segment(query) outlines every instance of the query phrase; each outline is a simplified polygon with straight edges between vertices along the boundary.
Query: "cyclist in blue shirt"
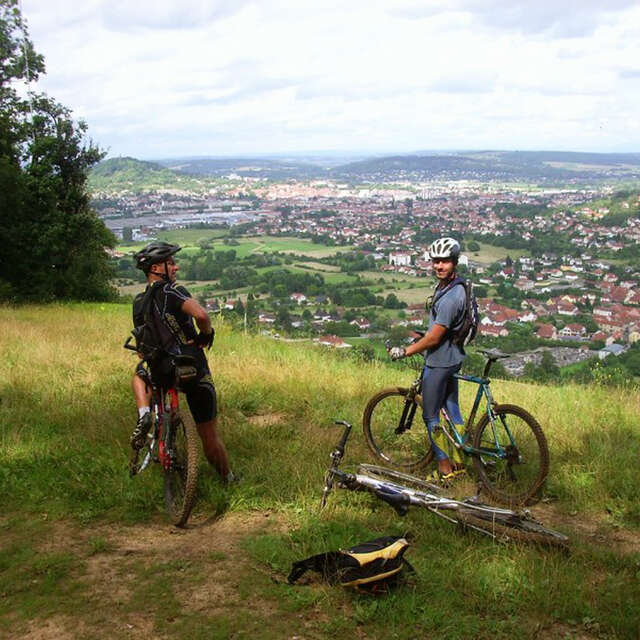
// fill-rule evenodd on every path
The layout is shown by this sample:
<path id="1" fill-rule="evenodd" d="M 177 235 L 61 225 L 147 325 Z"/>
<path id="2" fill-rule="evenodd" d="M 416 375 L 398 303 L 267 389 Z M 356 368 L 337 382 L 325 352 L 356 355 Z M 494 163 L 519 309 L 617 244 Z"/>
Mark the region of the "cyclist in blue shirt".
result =
<path id="1" fill-rule="evenodd" d="M 458 402 L 458 380 L 452 376 L 459 371 L 465 356 L 464 349 L 453 338 L 455 331 L 461 327 L 464 321 L 466 308 L 466 294 L 463 286 L 451 286 L 456 277 L 456 272 L 461 245 L 454 239 L 445 237 L 434 241 L 429 248 L 429 254 L 438 283 L 430 313 L 428 330 L 420 339 L 407 347 L 393 347 L 390 351 L 390 356 L 394 360 L 426 351 L 421 394 L 423 401 L 423 416 L 438 466 L 436 478 L 445 483 L 464 472 L 464 466 L 453 463 L 448 456 L 434 441 L 433 432 L 439 424 L 441 408 L 445 405 L 453 422 L 462 426 L 463 422 Z"/>

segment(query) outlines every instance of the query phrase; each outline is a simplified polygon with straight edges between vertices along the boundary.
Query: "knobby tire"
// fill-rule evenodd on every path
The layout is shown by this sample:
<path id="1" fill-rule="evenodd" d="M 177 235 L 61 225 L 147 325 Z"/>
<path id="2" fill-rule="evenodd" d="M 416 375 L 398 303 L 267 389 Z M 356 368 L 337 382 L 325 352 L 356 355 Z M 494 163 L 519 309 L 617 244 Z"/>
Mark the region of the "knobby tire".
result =
<path id="1" fill-rule="evenodd" d="M 478 477 L 489 496 L 497 501 L 510 506 L 534 504 L 549 472 L 549 453 L 546 439 L 539 423 L 526 410 L 514 405 L 498 405 L 494 407 L 496 436 L 503 447 L 510 446 L 504 422 L 512 433 L 517 447 L 512 460 L 502 460 L 480 454 L 473 454 L 474 464 Z M 476 425 L 473 443 L 473 448 L 495 448 L 494 432 L 489 416 L 485 414 Z"/>
<path id="2" fill-rule="evenodd" d="M 507 515 L 470 508 L 461 507 L 458 511 L 446 511 L 461 524 L 476 527 L 485 531 L 500 541 L 518 541 L 560 548 L 568 548 L 568 538 L 562 534 L 546 528 L 533 519 L 525 518 L 515 513 Z M 436 487 L 424 480 L 392 469 L 366 464 L 361 464 L 358 468 L 358 472 L 378 479 L 416 490 L 421 490 L 433 493 Z"/>
<path id="3" fill-rule="evenodd" d="M 530 520 L 516 515 L 512 516 L 504 516 L 490 512 L 484 513 L 471 509 L 461 509 L 454 515 L 461 525 L 470 525 L 481 529 L 491 534 L 499 541 L 519 541 L 564 549 L 568 549 L 568 538 L 563 534 L 546 528 L 536 521 Z"/>
<path id="4" fill-rule="evenodd" d="M 164 481 L 164 489 L 165 503 L 174 526 L 181 527 L 185 525 L 195 504 L 197 484 L 199 447 L 196 427 L 190 412 L 186 411 L 180 413 L 174 420 L 175 435 L 174 446 L 176 454 L 176 459 L 173 469 L 165 470 Z"/>
<path id="5" fill-rule="evenodd" d="M 421 396 L 416 395 L 410 407 L 411 427 L 400 434 L 394 433 L 400 422 L 409 389 L 394 387 L 382 390 L 373 396 L 366 405 L 363 416 L 363 431 L 368 447 L 375 457 L 390 465 L 408 471 L 414 471 L 427 465 L 434 457 L 422 418 Z"/>

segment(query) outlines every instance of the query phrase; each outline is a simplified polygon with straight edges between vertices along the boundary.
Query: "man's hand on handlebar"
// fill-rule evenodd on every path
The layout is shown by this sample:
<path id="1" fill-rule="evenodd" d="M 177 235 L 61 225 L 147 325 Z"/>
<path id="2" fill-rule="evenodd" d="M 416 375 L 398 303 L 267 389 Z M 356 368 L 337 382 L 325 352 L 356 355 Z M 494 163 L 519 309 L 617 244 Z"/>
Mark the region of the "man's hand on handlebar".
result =
<path id="1" fill-rule="evenodd" d="M 395 361 L 406 357 L 406 351 L 404 347 L 397 346 L 390 348 L 388 352 L 391 359 Z"/>
<path id="2" fill-rule="evenodd" d="M 211 333 L 206 333 L 200 332 L 196 337 L 194 342 L 198 347 L 203 348 L 210 349 L 213 343 L 214 339 L 215 331 L 212 326 Z"/>

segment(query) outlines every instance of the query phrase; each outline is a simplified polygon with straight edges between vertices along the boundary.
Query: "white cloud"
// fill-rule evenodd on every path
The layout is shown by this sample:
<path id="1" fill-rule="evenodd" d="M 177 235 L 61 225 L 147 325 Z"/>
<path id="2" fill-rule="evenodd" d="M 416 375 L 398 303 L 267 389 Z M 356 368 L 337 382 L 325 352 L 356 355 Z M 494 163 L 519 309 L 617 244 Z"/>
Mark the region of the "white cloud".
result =
<path id="1" fill-rule="evenodd" d="M 636 109 L 640 96 L 638 77 L 640 9 L 635 1 L 611 0 L 605 5 L 595 0 L 570 1 L 472 0 L 431 1 L 381 0 L 322 1 L 263 0 L 259 3 L 236 0 L 135 0 L 86 0 L 82 3 L 65 0 L 22 0 L 36 49 L 45 55 L 48 72 L 40 85 L 89 123 L 91 136 L 112 152 L 143 157 L 323 149 L 411 150 L 418 148 L 547 148 L 637 151 L 640 146 Z"/>

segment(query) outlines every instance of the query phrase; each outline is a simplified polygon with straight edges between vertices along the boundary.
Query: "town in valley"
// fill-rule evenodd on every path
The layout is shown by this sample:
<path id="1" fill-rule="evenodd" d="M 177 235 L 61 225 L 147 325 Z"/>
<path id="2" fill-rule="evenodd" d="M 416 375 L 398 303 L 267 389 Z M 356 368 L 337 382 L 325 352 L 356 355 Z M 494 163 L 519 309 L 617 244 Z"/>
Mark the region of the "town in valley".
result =
<path id="1" fill-rule="evenodd" d="M 130 253 L 153 238 L 171 239 L 184 245 L 180 277 L 212 313 L 222 313 L 249 327 L 283 339 L 309 339 L 332 348 L 366 350 L 366 346 L 426 325 L 425 301 L 435 287 L 426 250 L 432 240 L 445 234 L 458 238 L 463 246 L 462 272 L 473 281 L 481 315 L 478 343 L 498 347 L 515 354 L 505 363 L 506 374 L 519 376 L 592 362 L 625 358 L 634 365 L 640 334 L 640 189 L 608 180 L 564 181 L 539 179 L 535 182 L 488 180 L 481 176 L 440 174 L 429 176 L 393 175 L 265 177 L 258 167 L 221 169 L 216 176 L 179 174 L 169 185 L 149 185 L 100 182 L 94 189 L 94 206 L 121 243 L 113 253 L 121 293 L 134 293 L 143 285 L 131 265 Z"/>

